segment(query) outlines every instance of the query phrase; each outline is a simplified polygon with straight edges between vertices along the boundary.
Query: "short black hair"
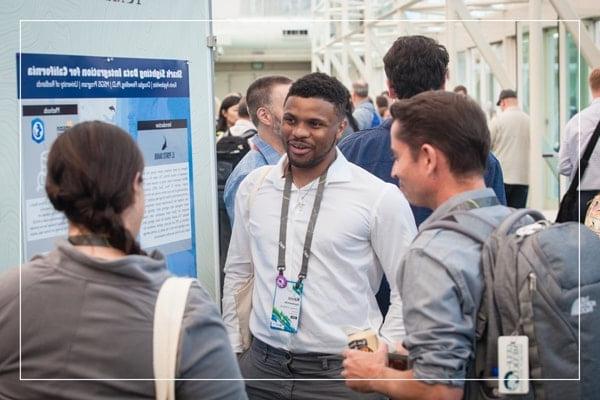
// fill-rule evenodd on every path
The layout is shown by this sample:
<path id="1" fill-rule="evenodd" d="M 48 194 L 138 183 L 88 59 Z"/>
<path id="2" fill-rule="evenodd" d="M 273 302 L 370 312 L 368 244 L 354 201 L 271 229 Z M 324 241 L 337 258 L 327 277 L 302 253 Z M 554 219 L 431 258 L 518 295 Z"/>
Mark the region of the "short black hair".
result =
<path id="1" fill-rule="evenodd" d="M 412 155 L 415 160 L 422 144 L 429 144 L 440 150 L 448 159 L 450 171 L 458 177 L 466 177 L 484 173 L 491 141 L 485 114 L 477 103 L 470 98 L 456 93 L 443 91 L 428 91 L 408 99 L 396 101 L 391 107 L 390 112 L 393 119 L 399 121 L 401 129 L 395 133 L 395 138 L 407 144 L 411 150 Z"/>
<path id="2" fill-rule="evenodd" d="M 305 98 L 318 98 L 326 101 L 330 103 L 334 106 L 336 113 L 340 118 L 344 118 L 347 111 L 350 94 L 347 88 L 336 78 L 320 72 L 314 72 L 306 75 L 294 82 L 290 88 L 286 100 L 291 96 L 295 96 Z"/>
<path id="3" fill-rule="evenodd" d="M 449 61 L 449 55 L 445 48 L 433 39 L 423 36 L 400 36 L 388 51 L 383 59 L 385 73 L 399 99 L 408 98 L 425 91 L 442 89 L 446 78 L 447 68 Z"/>
<path id="4" fill-rule="evenodd" d="M 257 115 L 258 108 L 271 106 L 272 102 L 271 92 L 274 86 L 281 85 L 287 85 L 292 83 L 291 79 L 287 77 L 279 75 L 268 76 L 262 77 L 254 81 L 248 88 L 246 94 L 246 102 L 251 119 L 255 126 L 258 126 L 259 122 Z"/>

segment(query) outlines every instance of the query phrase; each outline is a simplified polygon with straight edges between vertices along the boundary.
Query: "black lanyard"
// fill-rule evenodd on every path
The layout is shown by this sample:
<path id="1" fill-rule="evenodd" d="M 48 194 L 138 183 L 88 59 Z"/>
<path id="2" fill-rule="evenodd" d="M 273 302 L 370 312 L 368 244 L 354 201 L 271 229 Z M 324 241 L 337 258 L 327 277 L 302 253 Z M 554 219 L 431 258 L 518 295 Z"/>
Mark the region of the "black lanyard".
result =
<path id="1" fill-rule="evenodd" d="M 86 234 L 84 235 L 79 235 L 69 236 L 68 240 L 72 245 L 77 246 L 94 246 L 107 247 L 111 247 L 106 236 L 90 234 Z"/>
<path id="2" fill-rule="evenodd" d="M 290 169 L 286 177 L 282 202 L 279 239 L 279 250 L 277 267 L 279 274 L 276 280 L 277 286 L 281 288 L 287 286 L 287 281 L 283 273 L 286 269 L 285 262 L 286 240 L 287 225 L 292 182 L 292 174 Z M 295 287 L 297 288 L 301 287 L 303 281 L 307 275 L 308 263 L 314 230 L 322 199 L 326 180 L 327 170 L 320 176 L 317 191 L 307 229 L 303 251 L 302 264 Z"/>

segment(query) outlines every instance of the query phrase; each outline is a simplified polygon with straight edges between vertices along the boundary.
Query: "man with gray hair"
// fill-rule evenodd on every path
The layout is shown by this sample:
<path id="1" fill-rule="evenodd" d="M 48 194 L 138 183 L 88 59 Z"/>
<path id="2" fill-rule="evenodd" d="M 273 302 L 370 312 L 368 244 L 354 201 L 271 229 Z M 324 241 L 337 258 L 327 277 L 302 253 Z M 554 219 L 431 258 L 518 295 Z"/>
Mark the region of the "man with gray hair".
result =
<path id="1" fill-rule="evenodd" d="M 352 102 L 355 108 L 352 114 L 358 125 L 359 130 L 369 129 L 377 126 L 381 123 L 381 119 L 376 109 L 368 97 L 368 84 L 364 81 L 360 80 L 352 83 Z"/>

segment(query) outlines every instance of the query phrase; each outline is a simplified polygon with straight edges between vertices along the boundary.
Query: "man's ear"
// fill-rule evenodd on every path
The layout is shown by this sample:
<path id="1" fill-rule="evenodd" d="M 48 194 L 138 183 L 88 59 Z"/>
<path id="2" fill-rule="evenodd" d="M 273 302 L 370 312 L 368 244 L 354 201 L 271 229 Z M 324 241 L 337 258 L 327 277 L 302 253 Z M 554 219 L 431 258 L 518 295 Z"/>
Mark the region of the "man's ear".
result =
<path id="1" fill-rule="evenodd" d="M 425 167 L 427 172 L 429 175 L 434 174 L 439 166 L 440 158 L 437 150 L 431 145 L 426 143 L 421 146 L 420 153 L 420 162 L 422 162 Z"/>
<path id="2" fill-rule="evenodd" d="M 272 117 L 271 115 L 265 107 L 259 107 L 256 112 L 257 117 L 260 123 L 266 126 L 271 126 L 272 124 Z"/>
<path id="3" fill-rule="evenodd" d="M 137 172 L 134 178 L 133 185 L 134 192 L 141 191 L 143 191 L 143 183 L 142 174 L 141 172 Z"/>
<path id="4" fill-rule="evenodd" d="M 397 94 L 396 94 L 394 89 L 389 79 L 386 79 L 386 84 L 388 91 L 389 96 L 391 99 L 395 99 L 397 98 Z"/>
<path id="5" fill-rule="evenodd" d="M 132 183 L 134 199 L 139 199 L 141 195 L 142 197 L 144 194 L 143 181 L 143 177 L 141 172 L 137 172 Z"/>
<path id="6" fill-rule="evenodd" d="M 338 130 L 336 133 L 336 140 L 339 141 L 348 124 L 348 122 L 346 118 L 343 118 L 341 122 L 339 123 Z"/>

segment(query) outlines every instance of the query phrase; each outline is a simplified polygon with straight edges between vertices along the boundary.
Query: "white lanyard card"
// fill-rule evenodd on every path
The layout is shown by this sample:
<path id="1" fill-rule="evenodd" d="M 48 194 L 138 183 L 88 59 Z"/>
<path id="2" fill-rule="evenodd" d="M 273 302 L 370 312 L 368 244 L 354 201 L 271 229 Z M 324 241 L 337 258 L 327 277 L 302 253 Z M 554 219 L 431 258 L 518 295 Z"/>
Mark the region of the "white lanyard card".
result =
<path id="1" fill-rule="evenodd" d="M 291 333 L 297 333 L 298 329 L 300 315 L 302 292 L 303 294 L 303 284 L 301 284 L 297 287 L 296 282 L 288 281 L 284 288 L 276 285 L 271 321 L 271 329 L 279 330 Z"/>

